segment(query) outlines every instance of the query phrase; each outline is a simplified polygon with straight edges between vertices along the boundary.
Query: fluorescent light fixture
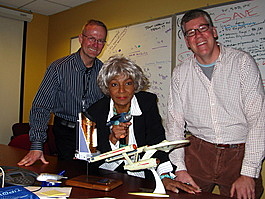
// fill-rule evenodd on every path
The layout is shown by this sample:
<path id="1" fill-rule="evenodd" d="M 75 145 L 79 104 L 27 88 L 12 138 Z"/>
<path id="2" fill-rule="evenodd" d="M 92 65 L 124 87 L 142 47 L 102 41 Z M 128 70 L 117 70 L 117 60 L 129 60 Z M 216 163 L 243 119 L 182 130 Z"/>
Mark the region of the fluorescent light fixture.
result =
<path id="1" fill-rule="evenodd" d="M 13 19 L 24 21 L 31 22 L 33 18 L 33 14 L 29 13 L 14 9 L 8 8 L 9 7 L 0 6 L 0 16 Z"/>

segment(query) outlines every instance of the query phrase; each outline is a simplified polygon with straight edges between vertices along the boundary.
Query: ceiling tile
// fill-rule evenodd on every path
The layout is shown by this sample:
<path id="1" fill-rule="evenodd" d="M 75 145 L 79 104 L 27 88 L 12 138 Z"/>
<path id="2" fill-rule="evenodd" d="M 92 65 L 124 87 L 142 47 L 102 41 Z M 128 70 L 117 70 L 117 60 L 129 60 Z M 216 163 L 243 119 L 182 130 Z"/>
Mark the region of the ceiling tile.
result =
<path id="1" fill-rule="evenodd" d="M 51 15 L 55 13 L 57 13 L 68 9 L 71 7 L 67 6 L 61 5 L 54 3 L 46 1 L 36 0 L 38 1 L 35 1 L 30 4 L 23 6 L 22 9 L 29 10 L 33 12 L 38 13 L 44 15 Z M 44 8 L 46 9 L 43 9 Z"/>
<path id="2" fill-rule="evenodd" d="M 15 8 L 18 8 L 33 1 L 34 0 L 18 0 L 20 1 L 16 0 L 0 0 L 0 4 L 3 5 Z"/>
<path id="3" fill-rule="evenodd" d="M 94 0 L 48 0 L 46 1 L 53 2 L 58 4 L 65 5 L 71 7 L 75 7 L 79 5 L 93 1 Z"/>
<path id="4" fill-rule="evenodd" d="M 80 5 L 86 3 L 96 0 L 0 0 L 0 5 L 6 6 L 14 8 L 41 14 L 46 15 L 52 15 L 69 9 Z"/>

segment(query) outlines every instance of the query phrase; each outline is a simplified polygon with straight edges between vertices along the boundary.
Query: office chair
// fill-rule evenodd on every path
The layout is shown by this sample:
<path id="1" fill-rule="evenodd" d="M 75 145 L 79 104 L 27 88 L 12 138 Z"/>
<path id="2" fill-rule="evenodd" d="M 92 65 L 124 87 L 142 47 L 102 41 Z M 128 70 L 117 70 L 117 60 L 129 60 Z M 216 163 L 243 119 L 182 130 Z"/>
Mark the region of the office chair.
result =
<path id="1" fill-rule="evenodd" d="M 13 136 L 11 136 L 11 140 L 8 145 L 27 150 L 30 150 L 31 143 L 29 137 L 29 132 L 30 128 L 29 123 L 16 123 L 12 126 Z M 54 135 L 52 131 L 52 125 L 48 125 L 47 134 L 47 140 L 44 144 L 43 149 L 44 154 L 49 155 L 56 155 L 57 153 L 57 151 L 54 139 Z"/>

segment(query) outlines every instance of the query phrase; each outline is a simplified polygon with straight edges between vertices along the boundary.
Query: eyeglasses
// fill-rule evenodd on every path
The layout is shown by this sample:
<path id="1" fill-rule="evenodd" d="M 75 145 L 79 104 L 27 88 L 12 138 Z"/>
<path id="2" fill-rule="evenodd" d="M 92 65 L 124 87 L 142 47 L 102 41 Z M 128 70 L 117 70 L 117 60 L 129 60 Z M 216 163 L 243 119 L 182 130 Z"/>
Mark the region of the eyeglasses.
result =
<path id="1" fill-rule="evenodd" d="M 83 36 L 87 38 L 88 41 L 92 43 L 96 43 L 100 45 L 104 45 L 106 42 L 106 41 L 102 39 L 98 39 L 98 40 L 95 38 L 91 36 L 88 36 L 84 34 L 82 34 Z"/>
<path id="2" fill-rule="evenodd" d="M 185 36 L 190 37 L 194 36 L 196 34 L 196 30 L 201 33 L 207 31 L 209 29 L 210 25 L 208 24 L 204 24 L 200 25 L 198 29 L 193 29 L 189 30 L 184 33 Z"/>

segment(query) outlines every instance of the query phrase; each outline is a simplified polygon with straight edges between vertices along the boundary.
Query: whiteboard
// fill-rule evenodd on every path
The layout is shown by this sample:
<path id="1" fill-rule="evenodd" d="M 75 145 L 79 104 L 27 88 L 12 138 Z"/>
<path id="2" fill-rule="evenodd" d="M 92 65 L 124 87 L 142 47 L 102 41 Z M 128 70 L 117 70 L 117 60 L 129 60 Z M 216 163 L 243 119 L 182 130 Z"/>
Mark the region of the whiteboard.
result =
<path id="1" fill-rule="evenodd" d="M 129 58 L 142 68 L 150 82 L 150 88 L 147 90 L 158 95 L 158 106 L 162 119 L 166 119 L 167 103 L 171 73 L 171 53 L 172 21 L 172 17 L 169 17 L 139 24 L 123 27 L 109 31 L 108 33 L 107 42 L 101 55 L 99 58 L 104 62 L 112 55 L 121 54 Z M 75 52 L 79 47 L 78 38 L 73 38 L 71 41 L 71 52 Z"/>
<path id="2" fill-rule="evenodd" d="M 264 13 L 265 9 L 265 5 L 264 0 L 254 0 L 250 1 L 246 1 L 238 3 L 222 6 L 206 9 L 205 10 L 210 14 L 214 24 L 217 28 L 218 34 L 218 41 L 226 46 L 228 46 L 242 50 L 248 52 L 253 56 L 257 63 L 261 72 L 262 77 L 264 86 L 265 80 L 265 15 Z M 176 16 L 176 63 L 181 63 L 193 53 L 187 49 L 180 27 L 180 22 L 183 14 Z"/>

